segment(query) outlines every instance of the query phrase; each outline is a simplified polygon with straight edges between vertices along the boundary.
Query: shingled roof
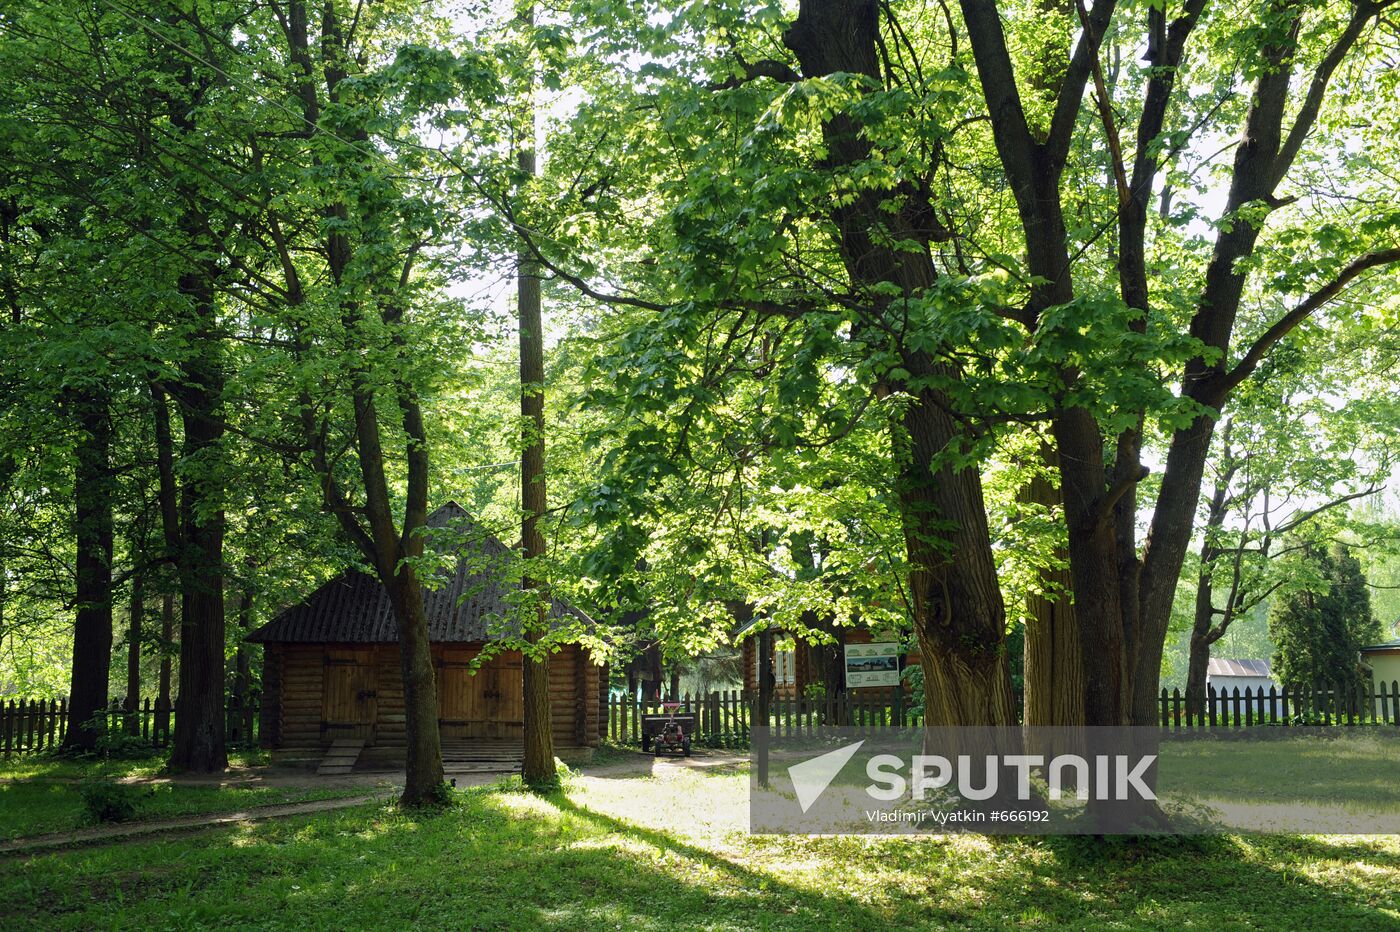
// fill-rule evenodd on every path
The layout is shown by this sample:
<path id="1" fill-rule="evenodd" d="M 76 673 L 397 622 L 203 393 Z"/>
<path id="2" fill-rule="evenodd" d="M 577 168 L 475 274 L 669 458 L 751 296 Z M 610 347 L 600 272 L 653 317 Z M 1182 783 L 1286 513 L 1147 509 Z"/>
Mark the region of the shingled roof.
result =
<path id="1" fill-rule="evenodd" d="M 1216 677 L 1225 676 L 1248 677 L 1271 677 L 1270 661 L 1260 659 L 1237 659 L 1211 658 L 1208 663 L 1208 676 Z"/>
<path id="2" fill-rule="evenodd" d="M 427 525 L 431 528 L 452 527 L 463 546 L 473 547 L 446 576 L 442 586 L 423 592 L 431 642 L 474 642 L 500 639 L 512 632 L 506 621 L 512 612 L 506 597 L 515 587 L 504 575 L 504 569 L 516 556 L 453 501 L 429 514 Z M 245 638 L 252 643 L 397 643 L 398 631 L 386 590 L 375 576 L 351 569 L 327 582 L 301 602 L 285 610 Z M 560 599 L 554 598 L 549 615 L 556 619 L 572 617 L 591 624 L 589 616 Z"/>

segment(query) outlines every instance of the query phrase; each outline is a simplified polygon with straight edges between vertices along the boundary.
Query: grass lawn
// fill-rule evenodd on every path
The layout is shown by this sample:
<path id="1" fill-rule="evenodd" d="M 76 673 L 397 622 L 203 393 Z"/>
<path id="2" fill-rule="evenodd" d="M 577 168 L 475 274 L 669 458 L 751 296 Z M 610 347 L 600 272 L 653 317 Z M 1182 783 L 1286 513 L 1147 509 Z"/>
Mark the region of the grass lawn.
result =
<path id="1" fill-rule="evenodd" d="M 1156 929 L 1308 928 L 1375 929 L 1400 927 L 1400 837 L 1213 837 L 1135 845 L 1082 838 L 1017 839 L 974 836 L 901 839 L 751 837 L 745 833 L 747 776 L 735 771 L 703 773 L 662 765 L 656 774 L 603 773 L 575 778 L 564 792 L 540 799 L 504 785 L 461 792 L 455 809 L 416 818 L 373 806 L 218 830 L 200 835 L 115 845 L 0 862 L 0 924 L 28 928 L 399 928 L 416 924 L 428 928 L 869 929 L 891 926 L 991 929 L 1005 926 Z"/>
<path id="2" fill-rule="evenodd" d="M 126 778 L 147 778 L 156 776 L 165 762 L 163 757 L 93 762 L 37 757 L 8 760 L 0 768 L 0 840 L 71 830 L 90 826 L 81 795 L 81 781 L 96 778 L 116 781 Z M 308 789 L 260 786 L 189 785 L 166 783 L 143 783 L 127 788 L 135 805 L 134 821 L 158 820 L 196 814 L 227 812 L 249 807 L 367 794 L 369 789 Z M 235 765 L 259 762 L 256 757 L 234 760 Z"/>

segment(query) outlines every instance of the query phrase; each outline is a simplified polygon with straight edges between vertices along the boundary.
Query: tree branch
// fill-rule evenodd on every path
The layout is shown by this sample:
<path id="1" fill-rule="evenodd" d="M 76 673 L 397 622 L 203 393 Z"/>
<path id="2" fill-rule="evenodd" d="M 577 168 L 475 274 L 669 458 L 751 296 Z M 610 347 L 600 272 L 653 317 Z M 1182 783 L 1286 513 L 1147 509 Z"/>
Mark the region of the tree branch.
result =
<path id="1" fill-rule="evenodd" d="M 1063 164 L 1067 155 L 1080 108 L 1085 86 L 1098 55 L 1102 40 L 1116 5 L 1115 0 L 1097 0 L 1092 10 L 1085 15 L 1083 22 L 1083 32 L 1074 50 L 1059 92 L 1046 146 L 1051 161 L 1057 168 Z M 970 4 L 964 1 L 964 9 Z"/>
<path id="2" fill-rule="evenodd" d="M 1338 295 L 1351 282 L 1366 271 L 1400 261 L 1400 246 L 1366 254 L 1354 260 L 1345 267 L 1329 282 L 1298 305 L 1264 332 L 1249 348 L 1237 364 L 1229 371 L 1212 379 L 1208 389 L 1208 396 L 1217 405 L 1231 391 L 1252 374 L 1271 349 L 1307 318 Z"/>
<path id="3" fill-rule="evenodd" d="M 1273 167 L 1273 184 L 1279 184 L 1290 168 L 1306 138 L 1313 128 L 1332 75 L 1360 36 L 1366 24 L 1394 0 L 1385 0 L 1381 3 L 1367 2 L 1357 3 L 1346 27 L 1315 70 L 1306 95 L 1287 137 L 1281 145 Z"/>
<path id="4" fill-rule="evenodd" d="M 743 72 L 743 76 L 732 76 L 721 82 L 713 82 L 708 85 L 709 90 L 722 90 L 735 88 L 765 77 L 781 83 L 792 84 L 802 80 L 802 76 L 787 63 L 774 59 L 763 59 L 753 62 L 749 62 L 736 52 L 734 57 Z"/>

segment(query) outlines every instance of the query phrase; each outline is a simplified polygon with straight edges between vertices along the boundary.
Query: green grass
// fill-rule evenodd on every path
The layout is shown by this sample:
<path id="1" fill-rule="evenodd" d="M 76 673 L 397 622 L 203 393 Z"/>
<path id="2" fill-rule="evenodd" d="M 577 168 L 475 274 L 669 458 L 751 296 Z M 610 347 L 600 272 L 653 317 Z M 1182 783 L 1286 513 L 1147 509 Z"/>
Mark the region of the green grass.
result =
<path id="1" fill-rule="evenodd" d="M 153 777 L 162 773 L 169 755 L 165 751 L 146 756 L 103 759 L 91 757 L 73 757 L 44 754 L 29 754 L 0 759 L 0 781 L 41 778 L 51 780 L 81 780 L 93 777 Z M 270 758 L 266 751 L 232 751 L 228 754 L 230 767 L 235 769 L 266 764 Z"/>
<path id="2" fill-rule="evenodd" d="M 753 837 L 745 833 L 747 776 L 737 771 L 702 773 L 663 768 L 657 776 L 581 776 L 550 797 L 535 797 L 505 785 L 462 792 L 457 807 L 436 815 L 408 816 L 375 805 L 176 837 L 0 862 L 0 925 L 29 928 L 385 928 L 746 929 L 1001 928 L 1224 929 L 1273 928 L 1379 929 L 1400 927 L 1400 837 L 1215 837 L 1136 844 L 1080 838 L 1026 839 L 946 836 L 917 839 Z"/>
<path id="3" fill-rule="evenodd" d="M 37 757 L 6 762 L 0 770 L 0 840 L 79 829 L 92 825 L 84 807 L 81 790 L 84 779 L 118 780 L 155 778 L 163 766 L 163 758 L 143 758 L 132 760 L 92 761 Z M 159 820 L 197 814 L 228 812 L 250 807 L 361 795 L 372 791 L 365 788 L 312 789 L 260 786 L 187 785 L 164 782 L 138 782 L 127 788 L 135 804 L 135 821 Z M 237 759 L 235 766 L 249 762 Z"/>

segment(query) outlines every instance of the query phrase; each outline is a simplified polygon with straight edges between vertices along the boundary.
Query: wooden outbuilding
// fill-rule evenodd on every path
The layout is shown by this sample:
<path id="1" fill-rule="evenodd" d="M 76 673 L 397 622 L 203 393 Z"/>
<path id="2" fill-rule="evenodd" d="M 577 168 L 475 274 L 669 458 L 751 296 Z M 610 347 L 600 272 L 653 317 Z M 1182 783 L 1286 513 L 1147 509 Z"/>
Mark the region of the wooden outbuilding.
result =
<path id="1" fill-rule="evenodd" d="M 405 747 L 405 718 L 397 627 L 386 591 L 375 576 L 351 568 L 249 635 L 246 640 L 264 645 L 260 742 L 283 757 L 315 757 L 336 741 L 365 742 L 361 760 L 401 761 Z M 507 570 L 516 555 L 473 521 L 459 505 L 450 502 L 428 516 L 429 528 L 450 528 L 454 551 L 463 554 L 424 597 L 435 669 L 444 757 L 474 744 L 519 745 L 523 739 L 523 663 L 519 650 L 490 650 L 493 644 L 512 637 L 510 594 L 515 587 Z M 597 745 L 605 722 L 606 673 L 585 647 L 568 643 L 549 658 L 553 740 L 560 757 L 578 756 Z M 586 614 L 556 597 L 549 610 L 552 618 L 593 624 Z M 484 650 L 490 659 L 474 663 Z M 446 546 L 432 538 L 429 546 Z"/>
<path id="2" fill-rule="evenodd" d="M 900 640 L 899 635 L 891 632 L 874 632 L 862 625 L 838 627 L 832 632 L 836 644 L 818 644 L 783 630 L 770 629 L 764 632 L 755 631 L 755 620 L 750 620 L 737 628 L 731 635 L 741 646 L 744 673 L 743 692 L 755 696 L 759 686 L 759 638 L 766 635 L 772 638 L 773 647 L 769 661 L 773 682 L 773 696 L 783 699 L 807 698 L 816 686 L 822 695 L 831 697 L 847 688 L 841 660 L 842 652 L 847 645 L 859 645 Z M 921 663 L 917 654 L 905 654 L 900 659 L 900 670 Z M 865 695 L 888 693 L 889 689 L 862 687 Z"/>

